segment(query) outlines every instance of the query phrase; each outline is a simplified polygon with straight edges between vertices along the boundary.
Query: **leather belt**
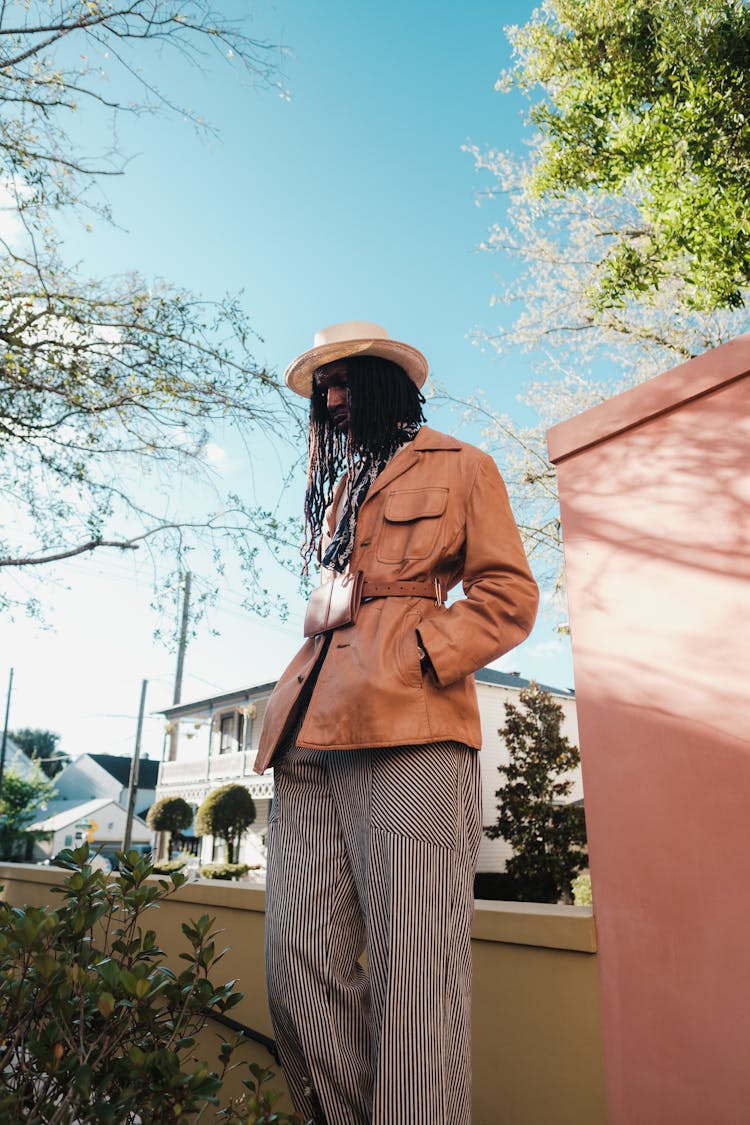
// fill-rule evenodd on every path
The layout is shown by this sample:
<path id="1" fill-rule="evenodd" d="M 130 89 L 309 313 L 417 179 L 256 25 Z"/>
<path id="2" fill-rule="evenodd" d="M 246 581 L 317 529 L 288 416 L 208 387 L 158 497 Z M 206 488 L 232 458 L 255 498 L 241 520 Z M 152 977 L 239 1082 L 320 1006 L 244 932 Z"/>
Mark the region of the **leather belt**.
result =
<path id="1" fill-rule="evenodd" d="M 373 581 L 365 579 L 362 588 L 362 598 L 399 597 L 413 597 L 434 599 L 438 606 L 444 603 L 444 595 L 439 578 L 431 580 L 423 580 L 384 582 Z"/>

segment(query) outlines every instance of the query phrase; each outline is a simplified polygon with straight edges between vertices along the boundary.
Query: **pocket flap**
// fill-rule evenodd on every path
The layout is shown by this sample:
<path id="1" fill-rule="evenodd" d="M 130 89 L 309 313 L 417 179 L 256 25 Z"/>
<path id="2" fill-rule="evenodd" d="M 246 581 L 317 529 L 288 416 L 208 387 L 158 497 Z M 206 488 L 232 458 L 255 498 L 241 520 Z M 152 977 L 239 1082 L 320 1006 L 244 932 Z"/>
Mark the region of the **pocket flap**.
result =
<path id="1" fill-rule="evenodd" d="M 444 513 L 447 503 L 448 489 L 442 488 L 427 488 L 408 490 L 394 491 L 387 498 L 384 515 L 386 520 L 394 522 L 406 522 L 424 518 L 438 517 Z"/>

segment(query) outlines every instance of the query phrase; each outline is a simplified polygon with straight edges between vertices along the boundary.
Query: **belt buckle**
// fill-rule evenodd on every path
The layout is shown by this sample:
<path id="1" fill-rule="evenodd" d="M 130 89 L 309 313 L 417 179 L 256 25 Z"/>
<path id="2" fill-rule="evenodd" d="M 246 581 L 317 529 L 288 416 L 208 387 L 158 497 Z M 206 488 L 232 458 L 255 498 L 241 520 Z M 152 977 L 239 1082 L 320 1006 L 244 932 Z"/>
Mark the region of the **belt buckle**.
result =
<path id="1" fill-rule="evenodd" d="M 434 580 L 435 597 L 435 601 L 436 607 L 440 608 L 443 604 L 443 598 L 441 584 L 439 578 L 435 577 Z"/>

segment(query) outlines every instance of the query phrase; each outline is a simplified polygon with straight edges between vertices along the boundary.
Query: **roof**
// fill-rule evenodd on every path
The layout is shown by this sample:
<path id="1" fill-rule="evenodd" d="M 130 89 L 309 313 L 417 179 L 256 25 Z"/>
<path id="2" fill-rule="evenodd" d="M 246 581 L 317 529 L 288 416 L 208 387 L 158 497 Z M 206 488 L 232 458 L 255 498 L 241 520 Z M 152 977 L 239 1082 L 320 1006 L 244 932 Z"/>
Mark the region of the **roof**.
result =
<path id="1" fill-rule="evenodd" d="M 243 688 L 188 703 L 182 703 L 176 704 L 159 712 L 169 719 L 177 719 L 201 713 L 210 713 L 228 707 L 254 701 L 265 694 L 270 694 L 278 681 L 274 680 L 263 684 Z"/>
<path id="2" fill-rule="evenodd" d="M 528 687 L 534 682 L 543 690 L 555 695 L 571 698 L 575 698 L 575 693 L 573 689 L 556 687 L 529 680 L 522 678 L 517 672 L 505 673 L 492 668 L 482 668 L 475 673 L 475 679 L 479 682 L 495 685 L 514 688 L 520 690 Z"/>
<path id="3" fill-rule="evenodd" d="M 56 832 L 77 821 L 86 819 L 103 808 L 112 804 L 118 805 L 112 798 L 98 798 L 82 803 L 58 801 L 48 802 L 48 814 L 45 819 L 34 823 L 31 827 L 36 830 Z"/>
<path id="4" fill-rule="evenodd" d="M 129 785 L 132 757 L 121 755 L 95 754 L 88 754 L 87 756 L 112 776 L 125 788 Z M 146 758 L 140 758 L 137 785 L 138 789 L 155 789 L 157 784 L 159 765 L 157 761 Z"/>

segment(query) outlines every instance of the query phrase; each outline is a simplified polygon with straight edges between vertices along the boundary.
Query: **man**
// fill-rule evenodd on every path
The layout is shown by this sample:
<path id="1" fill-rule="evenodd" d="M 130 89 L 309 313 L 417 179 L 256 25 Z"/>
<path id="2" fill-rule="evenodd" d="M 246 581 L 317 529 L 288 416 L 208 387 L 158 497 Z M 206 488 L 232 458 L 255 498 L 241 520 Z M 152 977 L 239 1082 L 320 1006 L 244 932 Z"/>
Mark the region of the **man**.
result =
<path id="1" fill-rule="evenodd" d="M 285 378 L 292 391 L 311 398 L 305 556 L 322 560 L 324 617 L 361 572 L 361 601 L 353 623 L 331 628 L 312 621 L 309 638 L 283 674 L 267 706 L 256 769 L 274 765 L 275 795 L 268 828 L 267 963 L 269 998 L 279 1051 L 295 1106 L 305 1117 L 332 1125 L 462 1125 L 470 1123 L 470 926 L 473 909 L 473 877 L 482 828 L 478 755 L 481 739 L 473 672 L 523 641 L 533 624 L 538 598 L 500 476 L 492 459 L 478 449 L 423 426 L 421 387 L 428 374 L 423 354 L 368 322 L 347 322 L 317 333 L 314 346 L 289 365 Z M 446 605 L 446 593 L 460 581 L 466 596 Z"/>

